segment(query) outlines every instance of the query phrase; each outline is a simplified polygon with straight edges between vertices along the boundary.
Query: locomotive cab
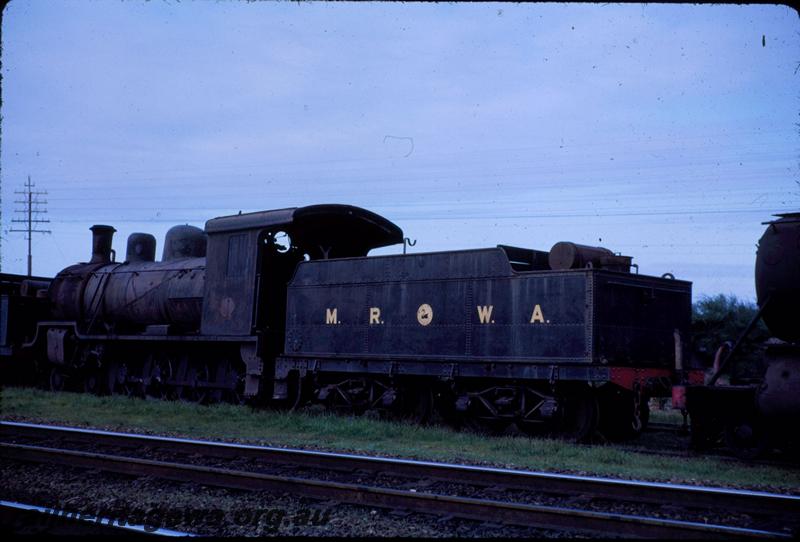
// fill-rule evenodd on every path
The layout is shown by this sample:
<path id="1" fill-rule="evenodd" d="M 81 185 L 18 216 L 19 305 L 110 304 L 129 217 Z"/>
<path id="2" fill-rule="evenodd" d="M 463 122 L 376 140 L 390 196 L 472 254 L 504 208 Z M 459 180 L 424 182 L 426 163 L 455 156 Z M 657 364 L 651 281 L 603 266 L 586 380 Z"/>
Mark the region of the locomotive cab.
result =
<path id="1" fill-rule="evenodd" d="M 246 366 L 245 396 L 258 394 L 262 374 L 271 374 L 262 365 L 270 363 L 283 347 L 285 324 L 286 287 L 300 261 L 364 256 L 372 249 L 403 242 L 402 230 L 393 223 L 374 213 L 352 206 L 330 204 L 242 214 L 212 219 L 205 224 L 208 237 L 208 259 L 202 325 L 202 335 L 247 337 L 256 340 L 242 344 L 241 353 Z"/>
<path id="2" fill-rule="evenodd" d="M 247 335 L 281 326 L 284 292 L 297 264 L 301 261 L 364 256 L 372 249 L 402 242 L 402 230 L 391 222 L 369 211 L 346 205 L 316 205 L 307 207 L 249 213 L 217 218 L 208 221 L 205 230 L 208 235 L 208 262 L 202 332 L 211 335 Z"/>

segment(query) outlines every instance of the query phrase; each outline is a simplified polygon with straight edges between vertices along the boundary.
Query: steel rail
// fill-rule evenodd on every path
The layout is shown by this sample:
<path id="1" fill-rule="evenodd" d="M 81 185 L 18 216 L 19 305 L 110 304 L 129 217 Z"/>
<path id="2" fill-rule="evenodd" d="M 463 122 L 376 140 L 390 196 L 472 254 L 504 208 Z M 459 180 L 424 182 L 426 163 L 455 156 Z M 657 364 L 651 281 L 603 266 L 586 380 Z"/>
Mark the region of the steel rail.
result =
<path id="1" fill-rule="evenodd" d="M 174 537 L 191 537 L 196 535 L 190 533 L 177 531 L 158 527 L 132 524 L 120 518 L 98 516 L 80 512 L 63 510 L 4 500 L 0 500 L 0 516 L 6 528 L 10 528 L 12 533 L 27 529 L 32 529 L 38 533 L 49 534 L 53 530 L 60 531 L 65 528 L 70 535 L 79 534 L 99 535 L 97 534 L 118 535 L 122 533 Z"/>
<path id="2" fill-rule="evenodd" d="M 55 437 L 86 442 L 135 447 L 149 446 L 175 452 L 225 458 L 251 458 L 273 463 L 345 471 L 385 472 L 394 475 L 488 486 L 497 486 L 530 491 L 575 495 L 660 504 L 672 503 L 680 506 L 800 517 L 800 497 L 763 492 L 615 479 L 442 463 L 433 462 L 281 448 L 180 438 L 156 436 L 14 422 L 0 422 L 0 435 L 14 435 L 32 437 Z"/>
<path id="3" fill-rule="evenodd" d="M 312 498 L 361 505 L 447 515 L 469 519 L 513 524 L 539 528 L 589 532 L 648 538 L 765 538 L 791 538 L 788 533 L 733 527 L 729 526 L 546 506 L 521 504 L 336 482 L 283 476 L 95 453 L 17 444 L 0 443 L 0 457 L 19 461 L 56 464 L 74 468 L 87 468 L 138 476 L 149 476 L 176 481 L 238 489 L 286 492 Z"/>

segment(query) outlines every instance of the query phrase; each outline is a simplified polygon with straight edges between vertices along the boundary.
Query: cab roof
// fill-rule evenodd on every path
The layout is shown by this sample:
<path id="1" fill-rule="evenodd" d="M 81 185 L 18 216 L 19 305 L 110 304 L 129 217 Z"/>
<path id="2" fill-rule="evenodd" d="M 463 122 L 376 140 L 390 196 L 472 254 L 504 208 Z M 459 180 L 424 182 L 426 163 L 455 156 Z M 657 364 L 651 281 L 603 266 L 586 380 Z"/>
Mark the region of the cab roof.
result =
<path id="1" fill-rule="evenodd" d="M 399 227 L 387 219 L 375 213 L 355 206 L 339 204 L 322 204 L 310 206 L 262 211 L 219 217 L 206 221 L 205 232 L 210 235 L 226 232 L 253 230 L 285 231 L 291 237 L 293 244 L 300 247 L 307 246 L 336 246 L 338 253 L 365 254 L 372 249 L 403 242 L 403 232 Z"/>

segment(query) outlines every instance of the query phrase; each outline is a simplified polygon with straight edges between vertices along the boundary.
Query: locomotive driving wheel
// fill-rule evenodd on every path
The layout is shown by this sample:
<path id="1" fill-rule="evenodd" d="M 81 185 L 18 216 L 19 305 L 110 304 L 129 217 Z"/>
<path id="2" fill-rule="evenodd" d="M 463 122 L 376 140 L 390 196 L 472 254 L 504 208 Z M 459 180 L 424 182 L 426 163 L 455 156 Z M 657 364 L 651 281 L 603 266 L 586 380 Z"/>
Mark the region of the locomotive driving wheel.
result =
<path id="1" fill-rule="evenodd" d="M 235 404 L 242 404 L 244 396 L 244 375 L 240 373 L 229 359 L 225 359 L 215 365 L 213 371 L 214 377 L 213 382 L 208 383 L 213 386 L 208 388 L 207 399 L 208 403 L 217 403 L 223 401 Z M 206 371 L 211 373 L 206 363 Z"/>
<path id="2" fill-rule="evenodd" d="M 133 366 L 127 365 L 127 374 L 125 390 L 129 397 L 143 398 L 146 397 L 146 391 L 144 367 L 140 364 Z"/>
<path id="3" fill-rule="evenodd" d="M 200 361 L 197 367 L 193 400 L 201 404 L 209 404 L 210 402 L 214 402 L 213 396 L 215 390 L 213 387 L 215 383 L 214 379 L 212 377 L 212 370 L 208 362 Z"/>
<path id="4" fill-rule="evenodd" d="M 130 389 L 128 385 L 128 368 L 126 363 L 115 360 L 109 363 L 106 374 L 106 388 L 110 394 L 130 394 Z"/>
<path id="5" fill-rule="evenodd" d="M 193 360 L 186 354 L 181 354 L 175 361 L 175 367 L 174 378 L 170 380 L 173 383 L 169 393 L 170 398 L 185 402 L 197 402 L 202 403 L 206 400 L 208 391 L 209 376 L 210 372 L 206 363 Z"/>
<path id="6" fill-rule="evenodd" d="M 185 400 L 189 393 L 185 388 L 189 379 L 188 374 L 190 366 L 188 357 L 184 354 L 178 357 L 174 361 L 174 371 L 170 380 L 167 394 L 170 399 L 177 400 Z"/>
<path id="7" fill-rule="evenodd" d="M 233 385 L 233 389 L 228 390 L 223 394 L 224 400 L 230 403 L 240 405 L 245 403 L 245 373 L 241 370 L 237 370 L 233 363 L 229 362 L 228 383 Z"/>
<path id="8" fill-rule="evenodd" d="M 145 364 L 142 372 L 145 385 L 145 391 L 148 396 L 161 399 L 167 399 L 170 395 L 170 386 L 169 382 L 174 378 L 173 363 L 169 356 L 153 354 L 149 356 Z"/>
<path id="9" fill-rule="evenodd" d="M 104 376 L 102 358 L 103 349 L 96 345 L 93 349 L 85 348 L 80 349 L 80 379 L 82 383 L 84 392 L 99 395 L 104 394 Z"/>
<path id="10" fill-rule="evenodd" d="M 185 384 L 182 388 L 180 399 L 187 402 L 206 403 L 209 397 L 210 388 L 208 386 L 210 382 L 210 371 L 207 363 L 203 362 L 193 362 L 189 359 L 188 364 L 184 377 Z"/>

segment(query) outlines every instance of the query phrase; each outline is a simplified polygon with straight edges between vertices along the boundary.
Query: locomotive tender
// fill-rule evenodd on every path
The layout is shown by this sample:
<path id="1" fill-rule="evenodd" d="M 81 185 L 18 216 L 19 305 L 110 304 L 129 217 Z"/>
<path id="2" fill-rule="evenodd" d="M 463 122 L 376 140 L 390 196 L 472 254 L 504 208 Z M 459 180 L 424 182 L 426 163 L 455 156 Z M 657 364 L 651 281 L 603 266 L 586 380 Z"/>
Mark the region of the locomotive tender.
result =
<path id="1" fill-rule="evenodd" d="M 631 272 L 631 258 L 600 248 L 559 242 L 548 252 L 500 245 L 496 248 L 367 257 L 369 250 L 404 242 L 401 229 L 376 213 L 348 205 L 317 205 L 236 215 L 210 219 L 203 229 L 176 225 L 166 236 L 162 260 L 155 262 L 155 239 L 147 234 L 131 234 L 124 262 L 112 257 L 112 226 L 94 226 L 92 260 L 66 268 L 48 284 L 21 284 L 48 308 L 18 346 L 0 345 L 15 357 L 28 356 L 47 372 L 51 388 L 77 384 L 97 393 L 122 392 L 204 401 L 255 399 L 295 407 L 312 400 L 357 413 L 374 409 L 425 420 L 435 411 L 445 418 L 499 431 L 513 422 L 524 431 L 552 428 L 582 440 L 599 431 L 610 439 L 636 434 L 647 421 L 647 398 L 670 395 L 675 382 L 702 383 L 702 371 L 685 369 L 691 313 L 691 283 L 669 277 L 653 277 Z"/>

